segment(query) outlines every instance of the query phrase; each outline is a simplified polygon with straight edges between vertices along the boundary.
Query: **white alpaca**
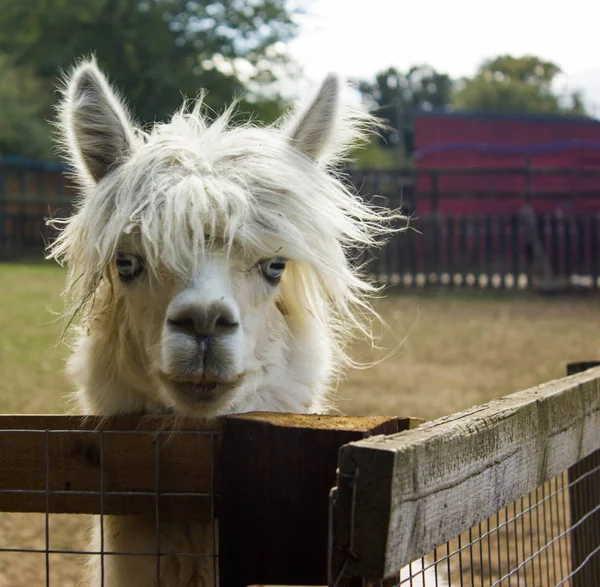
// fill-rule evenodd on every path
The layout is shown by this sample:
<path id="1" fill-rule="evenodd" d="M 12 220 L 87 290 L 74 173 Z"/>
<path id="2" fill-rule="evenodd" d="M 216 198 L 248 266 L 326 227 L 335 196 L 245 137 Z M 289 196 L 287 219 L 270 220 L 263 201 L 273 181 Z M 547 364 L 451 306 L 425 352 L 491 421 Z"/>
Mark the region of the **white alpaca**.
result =
<path id="1" fill-rule="evenodd" d="M 69 319 L 81 322 L 68 368 L 76 385 L 80 408 L 87 413 L 103 415 L 147 412 L 179 414 L 207 418 L 229 413 L 257 410 L 319 413 L 327 407 L 327 392 L 337 371 L 346 361 L 345 347 L 353 331 L 369 333 L 362 320 L 370 309 L 364 298 L 373 291 L 348 258 L 386 234 L 391 214 L 365 206 L 330 170 L 372 122 L 368 115 L 342 101 L 342 88 L 335 75 L 326 78 L 313 102 L 271 127 L 229 127 L 227 112 L 210 124 L 202 115 L 200 102 L 175 114 L 169 123 L 156 125 L 148 132 L 134 126 L 126 110 L 92 60 L 76 66 L 65 86 L 59 125 L 80 192 L 75 215 L 60 224 L 62 231 L 50 248 L 50 256 L 68 264 Z M 154 519 L 133 516 L 104 519 L 104 551 L 157 552 Z M 151 556 L 104 556 L 104 584 L 108 587 L 150 587 L 156 584 L 156 562 Z M 211 558 L 165 557 L 160 566 L 162 587 L 211 585 L 213 581 Z M 207 525 L 181 522 L 161 525 L 160 552 L 212 552 L 211 529 Z M 93 587 L 101 586 L 100 557 L 92 557 L 90 579 Z M 101 542 L 97 523 L 93 547 L 99 550 Z"/>

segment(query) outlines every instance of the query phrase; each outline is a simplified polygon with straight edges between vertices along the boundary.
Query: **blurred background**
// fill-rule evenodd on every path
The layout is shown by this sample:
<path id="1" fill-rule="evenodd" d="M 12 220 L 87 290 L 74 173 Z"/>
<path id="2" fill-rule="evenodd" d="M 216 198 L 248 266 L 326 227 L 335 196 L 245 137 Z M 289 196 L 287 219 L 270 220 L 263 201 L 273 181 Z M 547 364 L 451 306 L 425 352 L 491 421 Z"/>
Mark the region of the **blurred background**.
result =
<path id="1" fill-rule="evenodd" d="M 241 99 L 237 119 L 268 123 L 277 119 L 294 100 L 306 97 L 329 71 L 338 71 L 351 81 L 373 112 L 388 121 L 388 128 L 356 154 L 346 170 L 362 197 L 384 206 L 404 207 L 414 228 L 397 236 L 381 250 L 368 252 L 369 271 L 387 290 L 378 307 L 388 326 L 380 329 L 380 350 L 357 344 L 355 357 L 376 367 L 351 373 L 337 391 L 343 412 L 411 415 L 432 418 L 562 375 L 566 361 L 600 357 L 597 290 L 600 285 L 600 51 L 594 45 L 600 6 L 586 0 L 574 0 L 561 9 L 538 0 L 507 0 L 494 8 L 472 0 L 419 3 L 373 0 L 367 3 L 331 0 L 0 0 L 0 314 L 0 411 L 5 412 L 65 411 L 70 389 L 61 372 L 66 349 L 56 345 L 62 325 L 60 318 L 63 270 L 43 260 L 43 244 L 53 237 L 43 219 L 69 214 L 74 194 L 52 141 L 52 124 L 61 76 L 80 58 L 93 53 L 143 125 L 164 119 L 203 87 L 210 112 L 219 112 L 234 98 Z"/>

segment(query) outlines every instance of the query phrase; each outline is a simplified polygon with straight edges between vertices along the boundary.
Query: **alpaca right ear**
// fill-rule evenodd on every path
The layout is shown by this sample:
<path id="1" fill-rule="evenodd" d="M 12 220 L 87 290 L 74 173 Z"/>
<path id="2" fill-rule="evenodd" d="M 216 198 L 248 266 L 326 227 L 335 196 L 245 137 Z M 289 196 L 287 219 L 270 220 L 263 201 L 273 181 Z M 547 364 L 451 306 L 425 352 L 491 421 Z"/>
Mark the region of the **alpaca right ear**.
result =
<path id="1" fill-rule="evenodd" d="M 285 132 L 296 148 L 312 159 L 318 160 L 323 153 L 331 139 L 335 129 L 339 108 L 340 80 L 333 74 L 329 74 L 322 83 L 317 94 L 309 105 L 304 110 L 294 114 L 286 124 Z"/>
<path id="2" fill-rule="evenodd" d="M 111 170 L 120 164 L 130 153 L 135 140 L 133 128 L 125 107 L 110 87 L 106 78 L 98 68 L 94 60 L 89 60 L 83 62 L 75 68 L 66 84 L 63 101 L 60 107 L 60 121 L 69 155 L 79 175 L 98 182 Z"/>
<path id="3" fill-rule="evenodd" d="M 334 74 L 329 74 L 322 83 L 316 95 L 308 105 L 295 111 L 284 120 L 281 127 L 284 134 L 294 147 L 321 165 L 330 165 L 341 161 L 352 148 L 365 139 L 371 129 L 377 128 L 377 120 L 369 115 L 356 94 L 350 91 L 350 86 L 342 81 Z"/>

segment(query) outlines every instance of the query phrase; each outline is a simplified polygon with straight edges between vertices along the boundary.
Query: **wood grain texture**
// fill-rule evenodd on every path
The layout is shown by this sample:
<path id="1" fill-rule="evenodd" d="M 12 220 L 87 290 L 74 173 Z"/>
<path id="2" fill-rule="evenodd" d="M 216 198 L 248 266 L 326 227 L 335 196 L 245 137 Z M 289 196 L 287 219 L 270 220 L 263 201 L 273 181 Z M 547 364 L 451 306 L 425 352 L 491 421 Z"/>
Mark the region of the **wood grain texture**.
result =
<path id="1" fill-rule="evenodd" d="M 107 418 L 93 416 L 33 415 L 0 415 L 0 511 L 15 512 L 68 513 L 120 515 L 155 513 L 157 488 L 161 515 L 167 518 L 179 517 L 210 520 L 213 505 L 218 506 L 218 494 L 212 497 L 220 478 L 219 455 L 222 431 L 229 418 L 213 421 L 180 419 L 164 416 L 124 415 Z M 306 442 L 312 442 L 311 429 L 318 435 L 336 431 L 355 432 L 359 435 L 346 437 L 355 440 L 366 430 L 385 430 L 391 418 L 353 418 L 280 414 L 253 413 L 232 417 L 233 421 L 246 422 L 257 421 L 266 426 L 304 430 Z M 277 447 L 260 447 L 263 451 L 281 450 L 283 459 L 288 453 L 284 444 Z M 259 461 L 265 456 L 257 453 L 251 457 Z M 158 483 L 157 478 L 157 442 L 158 446 Z M 405 425 L 411 425 L 409 419 L 404 419 Z M 334 475 L 336 462 L 330 472 Z"/>
<path id="2" fill-rule="evenodd" d="M 186 516 L 205 518 L 210 516 L 213 470 L 212 455 L 219 424 L 202 422 L 180 422 L 178 434 L 166 430 L 167 418 L 123 416 L 107 419 L 76 416 L 0 416 L 0 511 L 104 514 L 123 514 L 154 513 L 156 505 L 156 492 L 158 487 L 161 511 L 167 518 L 185 511 Z"/>
<path id="3" fill-rule="evenodd" d="M 229 418 L 224 422 L 220 460 L 221 482 L 220 486 L 219 549 L 221 565 L 220 582 L 229 587 L 244 587 L 250 584 L 264 584 L 321 585 L 327 582 L 328 515 L 330 490 L 335 484 L 339 448 L 346 443 L 374 434 L 389 434 L 416 425 L 412 419 L 378 418 L 347 418 L 332 416 L 301 416 L 255 414 Z"/>
<path id="4" fill-rule="evenodd" d="M 485 519 L 600 448 L 600 367 L 581 374 L 551 382 L 423 425 L 412 431 L 386 437 L 373 437 L 343 447 L 340 452 L 339 477 L 334 520 L 334 574 L 347 558 L 347 573 L 376 578 L 393 575 L 402 567 Z"/>

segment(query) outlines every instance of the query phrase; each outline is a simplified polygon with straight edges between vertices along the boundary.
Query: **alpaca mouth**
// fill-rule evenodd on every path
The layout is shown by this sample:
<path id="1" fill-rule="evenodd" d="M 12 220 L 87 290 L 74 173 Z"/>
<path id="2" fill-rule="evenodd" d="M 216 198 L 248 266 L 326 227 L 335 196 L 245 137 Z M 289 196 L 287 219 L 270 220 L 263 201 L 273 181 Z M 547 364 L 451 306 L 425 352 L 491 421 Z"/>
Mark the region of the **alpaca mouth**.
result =
<path id="1" fill-rule="evenodd" d="M 180 395 L 192 403 L 207 402 L 213 401 L 225 393 L 239 386 L 242 378 L 240 377 L 232 381 L 225 381 L 217 379 L 207 374 L 198 377 L 186 379 L 175 379 L 161 374 L 161 378 L 173 389 Z"/>

